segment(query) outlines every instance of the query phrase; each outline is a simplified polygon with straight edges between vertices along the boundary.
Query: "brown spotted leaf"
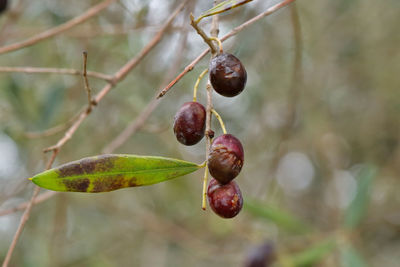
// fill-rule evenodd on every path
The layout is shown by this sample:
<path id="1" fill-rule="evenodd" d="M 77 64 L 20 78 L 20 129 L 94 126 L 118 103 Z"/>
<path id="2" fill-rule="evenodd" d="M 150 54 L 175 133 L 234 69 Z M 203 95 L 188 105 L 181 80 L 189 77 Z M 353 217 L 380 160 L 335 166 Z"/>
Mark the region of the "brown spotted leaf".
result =
<path id="1" fill-rule="evenodd" d="M 196 20 L 197 24 L 202 18 L 206 17 L 221 13 L 225 12 L 229 10 L 237 7 L 252 1 L 254 0 L 228 0 L 222 2 L 210 9 L 202 13 Z"/>
<path id="2" fill-rule="evenodd" d="M 175 159 L 161 157 L 128 155 L 108 154 L 80 159 L 77 161 L 71 162 L 41 173 L 31 178 L 34 183 L 39 186 L 53 191 L 74 192 L 87 192 L 91 193 L 106 192 L 128 187 L 133 187 L 153 184 L 169 180 L 195 171 L 204 166 L 193 163 Z"/>

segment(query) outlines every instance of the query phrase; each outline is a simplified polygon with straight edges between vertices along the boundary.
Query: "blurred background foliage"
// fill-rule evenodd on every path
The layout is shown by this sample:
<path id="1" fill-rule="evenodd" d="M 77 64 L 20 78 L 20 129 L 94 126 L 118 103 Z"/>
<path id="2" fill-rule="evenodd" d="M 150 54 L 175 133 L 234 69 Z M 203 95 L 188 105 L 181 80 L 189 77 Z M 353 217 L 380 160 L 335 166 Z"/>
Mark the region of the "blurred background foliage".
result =
<path id="1" fill-rule="evenodd" d="M 61 193 L 34 208 L 14 254 L 11 266 L 243 266 L 255 249 L 266 242 L 272 244 L 278 259 L 275 266 L 398 266 L 400 259 L 400 127 L 400 34 L 400 0 L 346 0 L 336 1 L 298 0 L 295 4 L 300 23 L 293 23 L 295 11 L 287 7 L 263 19 L 224 43 L 224 50 L 239 57 L 248 71 L 248 82 L 245 91 L 234 99 L 213 95 L 214 106 L 224 119 L 228 131 L 241 139 L 245 150 L 245 165 L 237 180 L 246 203 L 242 212 L 232 220 L 220 219 L 211 210 L 201 211 L 202 171 L 172 181 L 147 187 L 126 189 L 102 194 Z M 45 159 L 41 149 L 54 144 L 64 133 L 34 139 L 29 133 L 42 131 L 69 120 L 87 102 L 82 77 L 51 74 L 0 73 L 0 211 L 15 206 L 31 198 L 33 186 L 26 178 L 43 170 Z M 88 51 L 88 70 L 112 74 L 146 45 L 180 1 L 138 0 L 121 0 L 90 20 L 62 34 L 24 49 L 0 55 L 0 66 L 26 66 L 82 69 L 82 50 Z M 160 44 L 102 101 L 58 155 L 56 165 L 99 153 L 140 113 L 156 92 L 207 47 L 189 25 L 189 11 L 197 15 L 213 6 L 211 1 L 190 1 L 187 8 L 175 21 Z M 176 142 L 172 129 L 173 116 L 181 104 L 191 100 L 194 81 L 208 63 L 208 55 L 166 95 L 143 127 L 115 152 L 173 157 L 201 163 L 204 159 L 205 140 L 193 147 L 185 147 Z M 44 1 L 11 0 L 8 11 L 0 15 L 0 46 L 13 43 L 60 24 L 80 14 L 100 1 L 88 0 Z M 279 1 L 255 1 L 220 15 L 220 36 Z M 0 217 L 0 259 L 4 258 L 22 213 L 18 212 Z M 90 78 L 91 86 L 96 93 L 104 85 L 103 81 Z M 202 80 L 199 101 L 205 103 L 205 80 Z M 200 24 L 208 33 L 211 19 L 207 17 Z M 214 119 L 212 128 L 221 135 L 219 126 Z M 301 31 L 297 40 L 294 33 L 296 28 Z M 296 52 L 300 60 L 295 64 Z"/>

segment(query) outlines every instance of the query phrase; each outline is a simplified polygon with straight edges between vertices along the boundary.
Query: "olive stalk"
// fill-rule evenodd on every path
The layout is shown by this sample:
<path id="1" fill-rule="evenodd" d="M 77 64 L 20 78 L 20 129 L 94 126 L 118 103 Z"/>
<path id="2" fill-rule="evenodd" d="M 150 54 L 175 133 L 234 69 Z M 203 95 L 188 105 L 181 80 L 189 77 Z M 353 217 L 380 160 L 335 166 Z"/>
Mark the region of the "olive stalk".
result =
<path id="1" fill-rule="evenodd" d="M 215 109 L 211 109 L 211 111 L 218 120 L 222 129 L 224 134 L 228 134 L 227 133 L 224 122 L 223 122 L 222 118 L 217 112 Z"/>
<path id="2" fill-rule="evenodd" d="M 196 102 L 197 100 L 197 93 L 199 84 L 201 80 L 208 71 L 208 68 L 206 69 L 201 73 L 196 81 L 195 86 L 194 84 L 193 95 L 193 102 Z"/>

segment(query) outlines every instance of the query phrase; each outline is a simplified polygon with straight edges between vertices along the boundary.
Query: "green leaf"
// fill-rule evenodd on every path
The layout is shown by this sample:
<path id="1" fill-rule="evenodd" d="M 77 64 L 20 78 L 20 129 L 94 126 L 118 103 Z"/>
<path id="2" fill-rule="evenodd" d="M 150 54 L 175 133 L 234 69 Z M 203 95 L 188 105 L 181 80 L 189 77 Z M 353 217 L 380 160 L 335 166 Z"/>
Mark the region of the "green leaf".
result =
<path id="1" fill-rule="evenodd" d="M 353 228 L 357 226 L 360 223 L 366 212 L 369 200 L 370 191 L 374 177 L 377 175 L 377 168 L 370 166 L 364 166 L 359 172 L 357 176 L 357 190 L 356 195 L 354 199 L 350 204 L 346 211 L 345 216 L 344 223 L 346 227 Z"/>
<path id="2" fill-rule="evenodd" d="M 273 222 L 278 226 L 290 232 L 297 233 L 297 234 L 309 232 L 310 228 L 304 223 L 300 220 L 289 213 L 282 210 L 283 209 L 278 209 L 264 204 L 257 201 L 253 200 L 246 199 L 244 205 L 245 210 L 258 217 L 262 218 L 267 219 Z"/>
<path id="3" fill-rule="evenodd" d="M 313 246 L 299 253 L 292 256 L 291 257 L 289 261 L 291 262 L 290 266 L 294 266 L 298 267 L 303 266 L 315 266 L 313 265 L 321 260 L 333 250 L 336 246 L 336 245 L 335 241 L 331 240 L 327 240 Z"/>
<path id="4" fill-rule="evenodd" d="M 41 173 L 30 179 L 39 186 L 50 190 L 68 192 L 87 192 L 91 193 L 106 192 L 128 187 L 132 187 L 155 184 L 175 178 L 195 171 L 204 166 L 193 163 L 175 159 L 161 157 L 128 155 L 107 154 L 103 155 L 85 158 L 80 160 L 64 164 L 58 167 Z"/>
<path id="5" fill-rule="evenodd" d="M 344 246 L 343 246 L 340 251 L 341 257 L 341 266 L 344 267 L 364 267 L 368 266 L 366 262 L 362 257 L 357 251 L 356 249 L 349 244 L 348 244 Z"/>
<path id="6" fill-rule="evenodd" d="M 225 12 L 229 10 L 245 4 L 254 0 L 226 0 L 228 1 L 224 1 L 216 5 L 212 8 L 202 13 L 196 20 L 197 23 L 202 19 L 205 17 L 211 16 L 217 14 Z"/>

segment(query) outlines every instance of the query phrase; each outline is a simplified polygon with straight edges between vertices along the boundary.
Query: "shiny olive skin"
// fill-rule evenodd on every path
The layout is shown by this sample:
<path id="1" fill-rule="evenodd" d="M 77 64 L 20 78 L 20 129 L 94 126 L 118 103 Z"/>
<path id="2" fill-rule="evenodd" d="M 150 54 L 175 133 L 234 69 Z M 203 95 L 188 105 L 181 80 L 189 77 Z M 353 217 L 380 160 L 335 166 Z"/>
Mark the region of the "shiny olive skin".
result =
<path id="1" fill-rule="evenodd" d="M 240 172 L 243 165 L 244 159 L 244 153 L 243 148 L 241 142 L 237 138 L 230 134 L 224 134 L 214 139 L 211 145 L 210 152 L 208 158 L 208 166 L 210 174 L 217 180 L 222 184 L 228 183 L 236 177 Z"/>
<path id="2" fill-rule="evenodd" d="M 245 86 L 247 79 L 247 73 L 242 63 L 236 57 L 231 54 L 227 53 L 222 53 L 214 57 L 210 62 L 209 68 L 209 72 L 210 81 L 215 91 L 221 95 L 228 97 L 233 97 L 241 93 Z"/>
<path id="3" fill-rule="evenodd" d="M 203 105 L 197 102 L 185 102 L 176 114 L 174 120 L 173 130 L 178 141 L 183 144 L 189 146 L 193 145 L 199 142 L 203 138 L 205 129 L 206 111 Z"/>
<path id="4" fill-rule="evenodd" d="M 8 1 L 6 0 L 0 0 L 0 14 L 7 9 Z"/>
<path id="5" fill-rule="evenodd" d="M 219 183 L 216 179 L 211 179 L 208 187 L 207 194 L 208 201 L 210 206 L 214 212 L 218 215 L 223 218 L 233 218 L 239 213 L 243 206 L 243 200 L 241 192 L 239 187 L 235 181 L 231 181 L 230 183 L 223 185 Z"/>

